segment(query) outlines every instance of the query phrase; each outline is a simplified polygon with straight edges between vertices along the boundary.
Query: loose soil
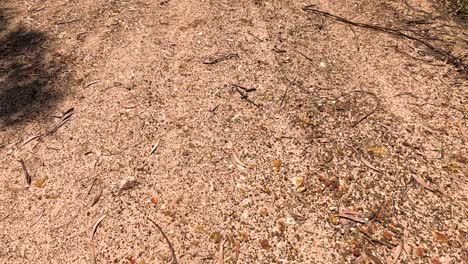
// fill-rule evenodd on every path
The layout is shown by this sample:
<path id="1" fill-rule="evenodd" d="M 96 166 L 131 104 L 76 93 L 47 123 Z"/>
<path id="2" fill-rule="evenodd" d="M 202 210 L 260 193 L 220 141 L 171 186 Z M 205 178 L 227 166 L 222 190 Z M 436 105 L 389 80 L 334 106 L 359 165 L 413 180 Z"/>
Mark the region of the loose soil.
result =
<path id="1" fill-rule="evenodd" d="M 468 131 L 467 26 L 438 0 L 371 1 L 218 0 L 84 0 L 76 1 L 4 0 L 0 4 L 0 263 L 407 263 L 464 263 L 468 262 L 467 219 Z M 315 9 L 353 21 L 398 30 L 419 40 L 354 25 L 317 13 Z M 452 61 L 417 40 L 425 42 L 457 59 Z"/>

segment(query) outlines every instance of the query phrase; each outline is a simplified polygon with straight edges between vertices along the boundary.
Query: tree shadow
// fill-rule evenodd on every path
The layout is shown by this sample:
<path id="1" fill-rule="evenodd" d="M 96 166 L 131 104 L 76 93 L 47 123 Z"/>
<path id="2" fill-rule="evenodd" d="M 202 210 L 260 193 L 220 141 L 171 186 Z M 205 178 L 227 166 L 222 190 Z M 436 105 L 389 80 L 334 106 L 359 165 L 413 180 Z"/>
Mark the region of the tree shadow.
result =
<path id="1" fill-rule="evenodd" d="M 42 47 L 47 40 L 47 36 L 45 33 L 32 30 L 22 27 L 13 28 L 8 21 L 15 15 L 10 9 L 0 7 L 0 128 L 18 124 L 33 120 L 42 114 L 51 110 L 61 97 L 60 93 L 52 87 L 53 82 L 57 75 L 58 71 L 57 67 L 54 67 L 54 63 L 46 58 L 51 51 Z"/>

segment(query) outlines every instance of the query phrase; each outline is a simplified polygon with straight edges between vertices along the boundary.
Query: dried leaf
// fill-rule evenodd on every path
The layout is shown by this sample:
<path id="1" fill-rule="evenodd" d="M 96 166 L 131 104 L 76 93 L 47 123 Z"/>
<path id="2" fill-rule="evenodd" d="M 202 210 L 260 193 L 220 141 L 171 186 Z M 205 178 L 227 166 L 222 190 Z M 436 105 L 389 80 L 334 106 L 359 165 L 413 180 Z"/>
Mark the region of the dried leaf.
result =
<path id="1" fill-rule="evenodd" d="M 245 242 L 249 241 L 249 236 L 247 232 L 245 231 L 241 231 L 240 234 L 241 240 Z"/>
<path id="2" fill-rule="evenodd" d="M 382 147 L 375 146 L 367 148 L 367 151 L 373 155 L 376 156 L 382 156 L 386 154 L 387 152 L 386 148 Z"/>
<path id="3" fill-rule="evenodd" d="M 434 231 L 434 236 L 437 241 L 444 243 L 448 243 L 449 242 L 449 238 L 448 240 L 447 236 L 440 232 L 436 231 Z"/>
<path id="4" fill-rule="evenodd" d="M 98 191 L 96 194 L 93 199 L 92 205 L 90 206 L 94 206 L 99 200 L 102 195 L 103 191 L 102 187 L 101 189 L 100 187 Z"/>
<path id="5" fill-rule="evenodd" d="M 275 160 L 272 162 L 272 166 L 276 172 L 279 172 L 281 170 L 282 162 L 281 160 Z"/>
<path id="6" fill-rule="evenodd" d="M 334 215 L 330 217 L 330 222 L 334 225 L 339 225 L 340 221 L 340 217 L 339 217 L 335 215 Z"/>
<path id="7" fill-rule="evenodd" d="M 32 185 L 37 188 L 42 188 L 44 184 L 48 178 L 48 176 L 45 176 L 44 178 L 36 180 L 34 184 Z"/>
<path id="8" fill-rule="evenodd" d="M 278 219 L 276 223 L 276 227 L 280 233 L 284 233 L 286 230 L 286 224 L 284 220 L 285 219 Z"/>
<path id="9" fill-rule="evenodd" d="M 416 250 L 416 255 L 419 257 L 424 257 L 425 255 L 425 249 L 421 247 L 418 247 Z"/>
<path id="10" fill-rule="evenodd" d="M 428 190 L 433 191 L 431 192 L 435 192 L 435 190 L 425 181 L 420 177 L 415 174 L 413 174 L 412 177 L 422 186 Z"/>
<path id="11" fill-rule="evenodd" d="M 303 186 L 298 188 L 297 189 L 296 191 L 300 193 L 301 193 L 306 191 L 306 187 Z"/>
<path id="12" fill-rule="evenodd" d="M 262 248 L 263 249 L 267 250 L 271 248 L 271 247 L 268 240 L 266 239 L 264 239 L 260 241 L 260 245 Z"/>
<path id="13" fill-rule="evenodd" d="M 223 238 L 222 234 L 220 232 L 216 231 L 214 232 L 210 235 L 210 239 L 215 243 L 217 244 L 221 242 Z"/>
<path id="14" fill-rule="evenodd" d="M 263 207 L 259 209 L 259 214 L 263 217 L 264 217 L 268 216 L 268 212 L 267 208 Z"/>
<path id="15" fill-rule="evenodd" d="M 388 241 L 392 241 L 393 237 L 393 236 L 390 232 L 386 231 L 385 232 L 384 230 L 382 235 L 384 239 Z"/>
<path id="16" fill-rule="evenodd" d="M 292 180 L 292 184 L 297 188 L 302 187 L 304 182 L 303 178 L 301 177 L 294 177 Z"/>

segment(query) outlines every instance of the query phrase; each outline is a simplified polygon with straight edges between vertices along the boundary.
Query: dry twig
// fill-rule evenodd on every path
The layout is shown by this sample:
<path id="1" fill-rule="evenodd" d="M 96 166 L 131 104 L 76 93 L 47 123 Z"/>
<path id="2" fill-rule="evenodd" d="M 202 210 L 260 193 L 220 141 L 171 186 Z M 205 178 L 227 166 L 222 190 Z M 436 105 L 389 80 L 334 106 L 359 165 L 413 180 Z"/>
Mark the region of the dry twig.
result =
<path id="1" fill-rule="evenodd" d="M 152 219 L 148 218 L 148 220 L 152 222 L 161 233 L 166 241 L 171 252 L 172 256 L 172 260 L 173 264 L 177 264 L 178 263 L 175 251 L 172 245 L 172 244 L 166 235 L 163 231 L 161 227 L 154 221 Z"/>
<path id="2" fill-rule="evenodd" d="M 29 226 L 31 227 L 35 226 L 41 219 L 42 218 L 45 211 L 45 209 L 43 209 L 40 214 L 38 218 L 37 218 L 35 222 L 34 222 Z"/>
<path id="3" fill-rule="evenodd" d="M 468 66 L 463 63 L 462 60 L 456 57 L 449 52 L 436 47 L 426 41 L 416 37 L 409 35 L 398 30 L 381 26 L 362 23 L 351 21 L 345 18 L 331 14 L 332 13 L 325 12 L 318 9 L 314 8 L 315 5 L 308 5 L 303 8 L 304 11 L 307 12 L 319 14 L 323 16 L 331 18 L 343 23 L 358 27 L 369 29 L 380 32 L 409 39 L 421 44 L 433 52 L 438 58 L 451 64 L 463 70 L 467 70 Z"/>
<path id="4" fill-rule="evenodd" d="M 30 187 L 32 180 L 31 176 L 30 175 L 27 170 L 26 166 L 23 160 L 21 158 L 19 161 L 22 167 L 23 174 L 25 179 L 25 181 L 28 187 Z"/>

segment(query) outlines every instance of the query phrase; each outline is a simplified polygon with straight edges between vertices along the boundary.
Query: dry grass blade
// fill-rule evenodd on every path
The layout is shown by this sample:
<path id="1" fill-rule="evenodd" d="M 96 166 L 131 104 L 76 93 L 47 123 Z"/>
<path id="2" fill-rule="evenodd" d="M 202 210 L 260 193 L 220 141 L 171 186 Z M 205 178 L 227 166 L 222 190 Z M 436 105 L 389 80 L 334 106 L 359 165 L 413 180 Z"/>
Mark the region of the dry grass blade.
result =
<path id="1" fill-rule="evenodd" d="M 77 217 L 79 215 L 74 215 L 76 216 L 73 216 L 70 220 L 63 224 L 53 228 L 53 230 L 56 230 L 67 226 L 73 222 Z"/>
<path id="2" fill-rule="evenodd" d="M 425 188 L 430 191 L 435 192 L 436 190 L 432 188 L 429 184 L 420 177 L 414 174 L 412 176 L 419 184 Z"/>
<path id="3" fill-rule="evenodd" d="M 90 194 L 94 186 L 96 181 L 97 181 L 97 180 L 96 176 L 92 181 L 92 182 L 88 190 L 88 196 Z"/>
<path id="4" fill-rule="evenodd" d="M 30 175 L 27 170 L 26 166 L 23 160 L 21 158 L 19 161 L 22 167 L 23 174 L 25 179 L 25 181 L 28 187 L 31 185 L 32 179 Z"/>
<path id="5" fill-rule="evenodd" d="M 161 227 L 154 221 L 152 219 L 148 218 L 148 220 L 152 222 L 161 233 L 166 241 L 171 252 L 172 256 L 172 262 L 173 264 L 177 264 L 178 263 L 175 251 L 172 245 L 172 244 L 166 235 L 163 231 Z"/>
<path id="6" fill-rule="evenodd" d="M 235 161 L 237 165 L 243 169 L 246 169 L 247 167 L 247 165 L 242 162 L 239 157 L 239 154 L 235 149 L 232 154 L 233 160 Z"/>
<path id="7" fill-rule="evenodd" d="M 35 220 L 37 221 L 35 221 L 29 226 L 31 227 L 35 226 L 41 219 L 43 217 L 45 210 L 46 209 L 43 209 L 40 214 L 39 217 Z"/>
<path id="8" fill-rule="evenodd" d="M 352 127 L 356 127 L 358 125 L 363 121 L 373 114 L 375 113 L 378 108 L 380 104 L 379 100 L 378 100 L 376 95 L 375 97 L 375 94 L 368 92 L 366 92 L 366 93 L 371 95 L 375 102 L 374 108 L 369 112 L 356 121 L 352 124 Z"/>
<path id="9" fill-rule="evenodd" d="M 358 223 L 364 224 L 367 222 L 362 219 L 360 219 L 352 215 L 343 213 L 340 213 L 338 216 L 338 217 L 347 219 Z"/>
<path id="10" fill-rule="evenodd" d="M 36 136 L 32 136 L 24 141 L 24 142 L 20 144 L 22 145 L 19 145 L 19 148 L 21 148 L 27 144 L 28 143 L 38 138 L 40 138 L 40 135 L 34 135 Z"/>
<path id="11" fill-rule="evenodd" d="M 85 85 L 83 88 L 88 88 L 86 87 L 92 86 L 92 85 L 100 82 L 100 80 L 97 80 L 93 81 Z"/>
<path id="12" fill-rule="evenodd" d="M 91 239 L 92 240 L 93 240 L 98 227 L 107 215 L 103 214 L 105 215 L 101 216 L 95 224 L 93 228 Z"/>
<path id="13" fill-rule="evenodd" d="M 393 255 L 392 263 L 397 263 L 398 260 L 402 252 L 403 247 L 402 242 L 400 242 L 397 247 L 396 247 L 394 252 Z"/>
<path id="14" fill-rule="evenodd" d="M 362 163 L 368 167 L 369 168 L 377 172 L 381 172 L 380 170 L 375 167 L 368 161 L 362 157 L 360 159 Z"/>
<path id="15" fill-rule="evenodd" d="M 96 258 L 96 256 L 94 244 L 92 240 L 90 242 L 89 240 L 90 254 L 91 252 L 92 263 L 95 264 L 97 263 Z"/>
<path id="16" fill-rule="evenodd" d="M 9 213 L 4 216 L 5 217 L 0 218 L 0 222 L 1 222 L 10 216 L 11 213 Z"/>
<path id="17" fill-rule="evenodd" d="M 150 152 L 150 156 L 152 154 L 158 149 L 160 141 L 158 140 L 151 150 Z"/>
<path id="18" fill-rule="evenodd" d="M 224 262 L 224 249 L 225 243 L 229 240 L 225 239 L 220 243 L 219 254 L 218 264 L 223 264 Z"/>

